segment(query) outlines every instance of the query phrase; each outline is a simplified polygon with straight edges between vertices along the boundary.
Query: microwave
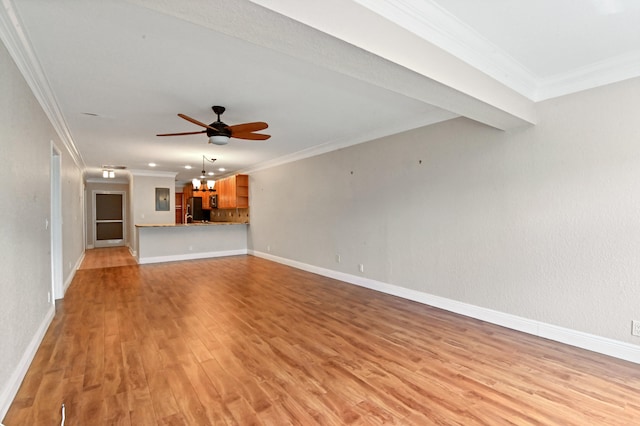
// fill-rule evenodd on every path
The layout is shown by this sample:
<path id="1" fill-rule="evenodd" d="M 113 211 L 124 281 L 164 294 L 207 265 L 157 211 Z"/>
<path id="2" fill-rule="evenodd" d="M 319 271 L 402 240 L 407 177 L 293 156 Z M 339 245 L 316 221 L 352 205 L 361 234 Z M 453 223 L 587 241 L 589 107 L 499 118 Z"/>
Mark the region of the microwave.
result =
<path id="1" fill-rule="evenodd" d="M 215 194 L 209 196 L 209 207 L 213 209 L 216 208 L 218 208 L 218 198 L 217 194 Z"/>

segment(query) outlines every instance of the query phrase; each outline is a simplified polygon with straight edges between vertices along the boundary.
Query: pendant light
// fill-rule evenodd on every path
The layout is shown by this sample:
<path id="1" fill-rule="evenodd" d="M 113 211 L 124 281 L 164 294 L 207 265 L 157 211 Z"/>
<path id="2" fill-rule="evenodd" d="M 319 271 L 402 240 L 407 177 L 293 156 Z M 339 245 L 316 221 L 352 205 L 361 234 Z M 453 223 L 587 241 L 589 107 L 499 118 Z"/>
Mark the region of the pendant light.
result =
<path id="1" fill-rule="evenodd" d="M 216 190 L 214 188 L 215 184 L 215 180 L 211 179 L 207 179 L 207 175 L 205 169 L 205 159 L 209 162 L 214 163 L 217 159 L 208 159 L 203 154 L 202 159 L 203 157 L 202 163 L 203 162 L 201 174 L 199 178 L 192 179 L 192 185 L 194 191 L 207 191 L 212 192 Z M 213 175 L 212 171 L 209 175 Z"/>

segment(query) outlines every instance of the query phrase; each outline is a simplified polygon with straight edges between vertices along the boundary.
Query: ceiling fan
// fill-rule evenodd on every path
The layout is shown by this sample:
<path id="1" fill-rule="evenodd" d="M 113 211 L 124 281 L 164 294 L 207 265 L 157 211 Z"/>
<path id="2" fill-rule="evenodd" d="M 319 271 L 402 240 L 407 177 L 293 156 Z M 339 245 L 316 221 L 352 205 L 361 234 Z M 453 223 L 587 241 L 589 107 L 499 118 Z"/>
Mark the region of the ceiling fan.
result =
<path id="1" fill-rule="evenodd" d="M 224 113 L 226 107 L 220 106 L 212 106 L 212 109 L 217 116 L 217 120 L 208 125 L 186 115 L 182 114 L 176 114 L 180 117 L 195 124 L 205 128 L 205 130 L 192 132 L 187 132 L 163 134 L 159 134 L 156 136 L 172 136 L 189 135 L 206 133 L 209 138 L 209 143 L 220 145 L 226 145 L 231 137 L 239 139 L 254 140 L 265 140 L 270 138 L 270 135 L 253 133 L 268 128 L 268 124 L 264 122 L 253 122 L 229 126 L 220 120 L 220 115 Z"/>

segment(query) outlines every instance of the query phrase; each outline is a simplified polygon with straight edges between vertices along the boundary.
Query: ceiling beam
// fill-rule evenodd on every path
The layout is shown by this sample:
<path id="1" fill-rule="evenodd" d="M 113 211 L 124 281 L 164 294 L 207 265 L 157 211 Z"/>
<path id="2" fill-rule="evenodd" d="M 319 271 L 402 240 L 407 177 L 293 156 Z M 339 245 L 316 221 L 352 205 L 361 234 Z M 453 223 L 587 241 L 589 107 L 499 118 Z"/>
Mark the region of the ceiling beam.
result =
<path id="1" fill-rule="evenodd" d="M 534 102 L 426 40 L 379 15 L 355 1 L 335 0 L 325 0 L 321 2 L 290 0 L 250 0 L 253 2 L 345 42 L 345 48 L 351 45 L 385 60 L 387 64 L 371 63 L 377 68 L 368 70 L 358 69 L 357 64 L 341 64 L 358 74 L 362 80 L 377 84 L 499 129 L 507 129 L 536 123 Z"/>

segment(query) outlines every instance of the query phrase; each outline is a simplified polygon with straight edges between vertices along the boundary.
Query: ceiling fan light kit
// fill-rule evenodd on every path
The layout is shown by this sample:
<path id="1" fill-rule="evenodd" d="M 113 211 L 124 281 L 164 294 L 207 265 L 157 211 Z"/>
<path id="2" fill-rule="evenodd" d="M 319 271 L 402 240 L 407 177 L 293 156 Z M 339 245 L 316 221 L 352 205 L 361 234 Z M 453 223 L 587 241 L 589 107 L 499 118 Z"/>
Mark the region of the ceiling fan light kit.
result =
<path id="1" fill-rule="evenodd" d="M 206 133 L 209 143 L 217 145 L 226 145 L 231 138 L 250 140 L 265 140 L 270 138 L 270 135 L 255 133 L 255 132 L 268 128 L 268 124 L 264 122 L 253 122 L 229 126 L 220 120 L 220 115 L 224 113 L 226 107 L 218 106 L 212 106 L 212 110 L 217 116 L 217 120 L 208 125 L 184 114 L 178 114 L 178 116 L 192 123 L 205 128 L 205 130 L 190 132 L 185 132 L 165 134 L 159 134 L 156 136 L 173 136 L 190 135 Z"/>
<path id="2" fill-rule="evenodd" d="M 213 135 L 209 137 L 209 142 L 210 144 L 221 145 L 226 145 L 228 142 L 230 138 L 229 136 L 221 135 Z"/>

